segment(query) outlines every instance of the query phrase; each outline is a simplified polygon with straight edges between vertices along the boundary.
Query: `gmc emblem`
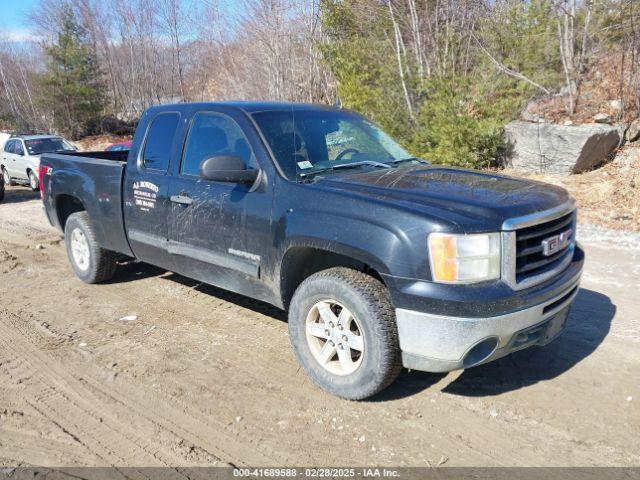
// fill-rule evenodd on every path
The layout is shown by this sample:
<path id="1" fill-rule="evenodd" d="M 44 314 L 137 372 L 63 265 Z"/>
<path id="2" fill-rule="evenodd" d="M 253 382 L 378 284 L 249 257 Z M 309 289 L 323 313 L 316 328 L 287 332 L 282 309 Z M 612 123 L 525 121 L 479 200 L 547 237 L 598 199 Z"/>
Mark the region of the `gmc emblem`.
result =
<path id="1" fill-rule="evenodd" d="M 572 229 L 569 229 L 559 234 L 549 237 L 542 241 L 542 252 L 544 256 L 550 256 L 566 248 L 569 244 L 572 232 Z"/>

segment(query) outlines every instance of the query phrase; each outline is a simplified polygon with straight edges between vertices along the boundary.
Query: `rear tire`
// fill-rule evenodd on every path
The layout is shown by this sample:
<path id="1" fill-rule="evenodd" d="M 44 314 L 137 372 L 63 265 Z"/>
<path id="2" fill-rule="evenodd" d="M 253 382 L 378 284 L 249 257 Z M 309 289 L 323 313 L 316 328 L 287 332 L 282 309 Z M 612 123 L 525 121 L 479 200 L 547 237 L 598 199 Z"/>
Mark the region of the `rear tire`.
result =
<path id="1" fill-rule="evenodd" d="M 2 174 L 4 179 L 5 186 L 13 186 L 14 184 L 7 170 L 3 166 L 2 170 Z"/>
<path id="2" fill-rule="evenodd" d="M 339 267 L 321 271 L 309 277 L 298 287 L 291 301 L 289 315 L 289 332 L 294 352 L 307 375 L 320 387 L 333 395 L 352 400 L 361 400 L 380 392 L 395 380 L 402 368 L 395 314 L 387 289 L 381 282 L 370 276 L 351 269 Z"/>
<path id="3" fill-rule="evenodd" d="M 5 194 L 5 187 L 4 180 L 2 176 L 0 176 L 0 202 L 3 201 Z"/>
<path id="4" fill-rule="evenodd" d="M 33 192 L 34 191 L 39 191 L 39 188 L 40 189 L 38 176 L 32 171 L 30 171 L 28 175 L 29 177 L 29 185 Z"/>
<path id="5" fill-rule="evenodd" d="M 70 264 L 76 274 L 83 282 L 91 284 L 104 282 L 111 279 L 114 275 L 117 267 L 117 253 L 102 248 L 97 241 L 95 234 L 87 213 L 83 211 L 71 214 L 65 224 L 65 243 Z"/>

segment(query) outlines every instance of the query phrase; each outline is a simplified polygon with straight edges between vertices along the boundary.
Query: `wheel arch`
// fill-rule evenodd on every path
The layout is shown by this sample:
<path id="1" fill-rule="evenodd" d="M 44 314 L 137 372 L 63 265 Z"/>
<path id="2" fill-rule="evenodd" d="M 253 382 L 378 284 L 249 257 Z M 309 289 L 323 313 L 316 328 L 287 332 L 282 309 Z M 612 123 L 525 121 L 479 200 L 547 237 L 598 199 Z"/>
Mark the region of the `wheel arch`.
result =
<path id="1" fill-rule="evenodd" d="M 66 223 L 69 217 L 74 213 L 88 210 L 87 209 L 81 200 L 75 196 L 67 194 L 61 194 L 56 197 L 55 205 L 58 224 L 64 233 Z"/>
<path id="2" fill-rule="evenodd" d="M 310 242 L 310 243 L 292 245 L 287 249 L 282 258 L 279 277 L 280 295 L 282 306 L 287 309 L 295 291 L 306 278 L 320 271 L 336 267 L 345 267 L 362 272 L 375 278 L 386 286 L 382 276 L 387 270 L 383 263 L 366 252 L 355 252 L 350 248 L 343 248 L 339 245 L 333 244 L 330 248 Z"/>

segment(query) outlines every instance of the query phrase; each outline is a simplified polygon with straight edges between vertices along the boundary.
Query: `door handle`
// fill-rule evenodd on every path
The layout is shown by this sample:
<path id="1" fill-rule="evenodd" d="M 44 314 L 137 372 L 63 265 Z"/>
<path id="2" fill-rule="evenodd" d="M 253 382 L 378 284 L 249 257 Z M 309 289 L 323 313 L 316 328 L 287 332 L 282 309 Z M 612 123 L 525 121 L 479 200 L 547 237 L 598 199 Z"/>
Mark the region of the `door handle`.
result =
<path id="1" fill-rule="evenodd" d="M 184 205 L 190 205 L 193 203 L 193 199 L 185 195 L 175 195 L 170 197 L 171 202 L 172 202 Z"/>

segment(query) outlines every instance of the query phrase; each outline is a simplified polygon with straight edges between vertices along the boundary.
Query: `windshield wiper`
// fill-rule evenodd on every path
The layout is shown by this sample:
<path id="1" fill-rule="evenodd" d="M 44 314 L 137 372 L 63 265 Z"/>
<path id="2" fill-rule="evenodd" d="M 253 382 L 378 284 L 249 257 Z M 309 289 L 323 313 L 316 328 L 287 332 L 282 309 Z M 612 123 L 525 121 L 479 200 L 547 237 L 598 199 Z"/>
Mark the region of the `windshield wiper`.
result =
<path id="1" fill-rule="evenodd" d="M 417 161 L 421 163 L 427 164 L 429 163 L 425 160 L 417 157 L 407 157 L 409 158 L 394 159 L 384 163 L 389 164 L 395 164 L 407 161 Z"/>
<path id="2" fill-rule="evenodd" d="M 380 162 L 372 161 L 358 161 L 360 162 L 355 162 L 335 165 L 333 166 L 320 169 L 303 173 L 299 173 L 300 177 L 304 177 L 338 169 L 354 168 L 360 166 L 368 165 L 383 168 L 391 168 L 390 164 Z"/>

